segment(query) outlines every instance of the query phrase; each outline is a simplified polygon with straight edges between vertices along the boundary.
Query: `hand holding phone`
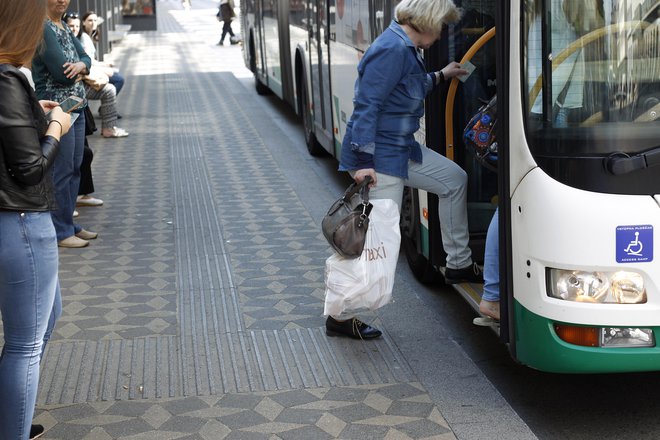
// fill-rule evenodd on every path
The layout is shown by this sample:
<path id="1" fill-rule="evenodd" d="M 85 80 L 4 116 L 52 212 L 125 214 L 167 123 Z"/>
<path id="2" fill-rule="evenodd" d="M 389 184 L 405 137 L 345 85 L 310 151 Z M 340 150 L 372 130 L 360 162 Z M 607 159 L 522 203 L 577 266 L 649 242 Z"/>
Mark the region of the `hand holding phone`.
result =
<path id="1" fill-rule="evenodd" d="M 81 106 L 84 102 L 84 100 L 76 96 L 73 96 L 73 95 L 68 98 L 59 104 L 59 105 L 62 109 L 64 112 L 69 113 Z"/>

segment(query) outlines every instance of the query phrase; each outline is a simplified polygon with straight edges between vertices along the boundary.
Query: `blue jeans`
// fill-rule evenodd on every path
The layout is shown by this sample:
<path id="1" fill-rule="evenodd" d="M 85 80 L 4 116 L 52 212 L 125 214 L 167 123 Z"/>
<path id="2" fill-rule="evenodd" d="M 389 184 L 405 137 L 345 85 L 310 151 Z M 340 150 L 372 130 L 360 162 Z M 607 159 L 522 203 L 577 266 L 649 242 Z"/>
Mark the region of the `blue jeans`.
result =
<path id="1" fill-rule="evenodd" d="M 4 346 L 0 355 L 0 431 L 0 438 L 24 440 L 28 438 L 36 401 L 39 378 L 39 363 L 42 355 L 46 334 L 51 331 L 61 311 L 58 281 L 58 250 L 55 232 L 49 212 L 26 212 L 0 211 L 0 312 L 3 322 Z"/>
<path id="2" fill-rule="evenodd" d="M 498 210 L 498 208 L 494 214 L 489 226 L 486 237 L 484 263 L 484 283 L 482 299 L 493 302 L 498 302 L 500 297 L 499 286 L 500 277 L 499 274 L 499 261 Z"/>
<path id="3" fill-rule="evenodd" d="M 84 113 L 81 113 L 67 134 L 60 139 L 60 151 L 53 165 L 53 175 L 57 210 L 51 212 L 53 222 L 57 235 L 57 240 L 60 241 L 72 236 L 81 231 L 81 227 L 74 223 L 73 217 L 80 181 L 80 168 L 83 156 L 85 133 L 85 120 Z"/>
<path id="4" fill-rule="evenodd" d="M 116 95 L 118 95 L 121 90 L 122 89 L 125 82 L 125 81 L 124 77 L 120 74 L 116 72 L 114 72 L 112 76 L 109 79 L 109 83 L 115 86 L 116 91 Z"/>

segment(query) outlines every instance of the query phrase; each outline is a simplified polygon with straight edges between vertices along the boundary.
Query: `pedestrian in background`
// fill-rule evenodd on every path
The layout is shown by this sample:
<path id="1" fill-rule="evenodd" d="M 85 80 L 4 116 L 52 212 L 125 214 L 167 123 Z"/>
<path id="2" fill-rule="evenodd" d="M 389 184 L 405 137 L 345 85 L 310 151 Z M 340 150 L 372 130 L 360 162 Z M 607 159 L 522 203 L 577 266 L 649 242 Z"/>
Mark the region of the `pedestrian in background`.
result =
<path id="1" fill-rule="evenodd" d="M 234 9 L 234 0 L 220 0 L 220 4 L 219 9 L 217 16 L 218 20 L 223 22 L 222 34 L 218 45 L 222 46 L 224 44 L 224 40 L 227 34 L 231 35 L 230 36 L 230 44 L 234 45 L 239 43 L 239 39 L 235 35 L 231 27 L 231 22 L 236 16 Z"/>
<path id="2" fill-rule="evenodd" d="M 0 313 L 3 322 L 4 344 L 0 359 L 0 439 L 24 440 L 42 435 L 43 427 L 39 425 L 31 426 L 39 383 L 39 363 L 47 340 L 61 311 L 61 300 L 59 295 L 57 239 L 49 211 L 54 207 L 53 181 L 49 170 L 58 156 L 61 137 L 69 131 L 71 118 L 53 101 L 38 101 L 29 81 L 19 68 L 29 64 L 41 39 L 46 10 L 46 0 L 15 0 L 0 2 L 0 95 L 4 99 L 0 109 Z M 50 111 L 47 119 L 44 111 Z"/>
<path id="3" fill-rule="evenodd" d="M 86 92 L 80 77 L 89 73 L 91 59 L 85 52 L 80 42 L 61 19 L 69 4 L 70 0 L 47 0 L 47 19 L 42 24 L 43 44 L 36 53 L 32 61 L 32 72 L 38 98 L 61 102 L 72 95 L 85 100 Z M 89 244 L 89 240 L 97 238 L 98 234 L 84 229 L 73 221 L 73 217 L 80 181 L 80 168 L 83 156 L 85 132 L 85 119 L 83 106 L 75 110 L 78 116 L 69 132 L 60 141 L 60 152 L 53 167 L 53 174 L 57 207 L 52 213 L 53 222 L 57 233 L 58 245 L 62 247 L 75 248 L 85 247 Z"/>
<path id="4" fill-rule="evenodd" d="M 456 62 L 451 62 L 440 71 L 427 73 L 424 66 L 421 50 L 430 48 L 440 37 L 444 23 L 458 21 L 461 13 L 451 0 L 403 0 L 395 9 L 395 19 L 367 50 L 358 65 L 358 78 L 355 85 L 354 108 L 352 116 L 347 124 L 340 157 L 340 170 L 349 172 L 358 184 L 368 175 L 372 179 L 370 199 L 393 199 L 400 209 L 404 186 L 421 189 L 439 195 L 439 213 L 443 244 L 447 256 L 445 278 L 448 283 L 469 282 L 482 282 L 481 269 L 471 260 L 467 215 L 467 175 L 456 163 L 417 142 L 414 137 L 424 112 L 424 98 L 444 81 L 469 73 Z M 381 332 L 355 318 L 341 320 L 330 315 L 325 323 L 327 335 L 366 339 L 380 337 Z"/>

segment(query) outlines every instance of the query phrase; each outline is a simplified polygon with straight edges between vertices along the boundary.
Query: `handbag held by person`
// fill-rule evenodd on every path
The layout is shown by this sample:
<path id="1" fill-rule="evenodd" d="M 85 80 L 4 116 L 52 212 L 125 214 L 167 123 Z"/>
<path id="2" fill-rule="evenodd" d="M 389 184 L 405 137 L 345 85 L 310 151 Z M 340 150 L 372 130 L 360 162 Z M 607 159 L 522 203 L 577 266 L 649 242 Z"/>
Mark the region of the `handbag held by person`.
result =
<path id="1" fill-rule="evenodd" d="M 347 258 L 358 258 L 362 253 L 369 224 L 369 217 L 372 207 L 368 196 L 371 179 L 368 175 L 361 183 L 352 183 L 341 198 L 333 203 L 322 221 L 322 231 L 329 244 L 341 256 Z"/>

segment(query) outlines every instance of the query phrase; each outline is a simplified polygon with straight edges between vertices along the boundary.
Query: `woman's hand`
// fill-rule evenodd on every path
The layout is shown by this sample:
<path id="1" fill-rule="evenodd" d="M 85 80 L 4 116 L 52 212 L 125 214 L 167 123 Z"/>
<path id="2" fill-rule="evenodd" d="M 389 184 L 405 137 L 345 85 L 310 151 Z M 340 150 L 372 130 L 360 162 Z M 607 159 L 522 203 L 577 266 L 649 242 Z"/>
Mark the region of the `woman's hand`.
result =
<path id="1" fill-rule="evenodd" d="M 45 113 L 46 112 L 50 111 L 54 108 L 60 106 L 58 105 L 60 104 L 55 101 L 45 100 L 40 100 L 39 102 L 41 106 Z"/>
<path id="2" fill-rule="evenodd" d="M 50 116 L 50 121 L 55 121 L 60 124 L 61 128 L 61 136 L 65 135 L 69 130 L 71 126 L 71 118 L 70 114 L 64 112 L 60 106 L 56 105 L 51 111 Z"/>
<path id="3" fill-rule="evenodd" d="M 68 62 L 63 65 L 64 71 L 65 76 L 70 79 L 79 76 L 77 75 L 85 74 L 87 70 L 87 66 L 81 61 L 74 63 L 68 63 Z"/>
<path id="4" fill-rule="evenodd" d="M 445 80 L 449 80 L 455 77 L 465 75 L 469 73 L 467 70 L 463 69 L 459 63 L 454 61 L 450 63 L 441 70 Z"/>
<path id="5" fill-rule="evenodd" d="M 372 181 L 369 185 L 369 187 L 374 187 L 376 184 L 376 173 L 374 169 L 372 168 L 369 168 L 365 169 L 361 169 L 356 171 L 353 177 L 354 179 L 358 184 L 362 182 L 366 176 L 370 176 L 372 180 Z"/>

